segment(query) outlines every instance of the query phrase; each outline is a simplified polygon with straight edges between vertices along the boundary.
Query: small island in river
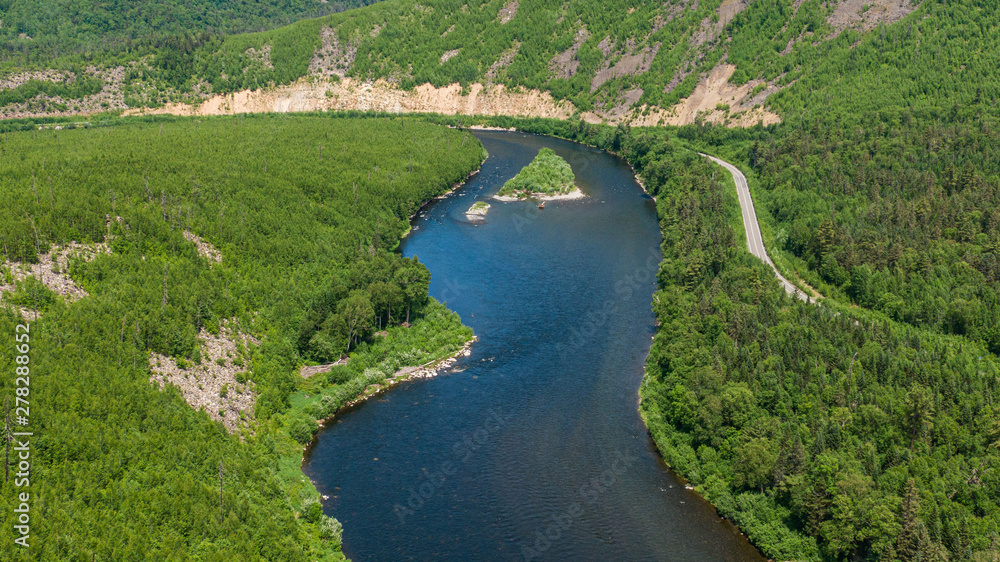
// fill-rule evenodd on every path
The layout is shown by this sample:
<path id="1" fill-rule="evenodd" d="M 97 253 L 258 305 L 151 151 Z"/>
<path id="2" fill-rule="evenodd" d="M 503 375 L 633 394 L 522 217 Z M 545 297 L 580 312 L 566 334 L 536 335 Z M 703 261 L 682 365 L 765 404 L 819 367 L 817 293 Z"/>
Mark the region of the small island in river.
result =
<path id="1" fill-rule="evenodd" d="M 488 212 L 491 205 L 481 201 L 478 201 L 471 206 L 465 213 L 469 219 L 476 219 L 480 220 L 484 219 Z"/>
<path id="2" fill-rule="evenodd" d="M 586 196 L 574 185 L 574 175 L 570 165 L 549 148 L 542 148 L 532 162 L 527 165 L 513 178 L 507 181 L 494 198 L 503 201 L 515 201 L 531 198 L 543 200 L 568 199 L 580 198 Z"/>

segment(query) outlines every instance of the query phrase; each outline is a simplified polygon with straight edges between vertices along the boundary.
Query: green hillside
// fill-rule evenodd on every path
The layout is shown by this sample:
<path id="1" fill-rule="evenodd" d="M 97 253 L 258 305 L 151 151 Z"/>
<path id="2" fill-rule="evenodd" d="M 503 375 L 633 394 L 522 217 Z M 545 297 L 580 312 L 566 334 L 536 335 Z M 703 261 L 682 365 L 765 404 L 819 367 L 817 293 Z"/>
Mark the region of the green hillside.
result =
<path id="1" fill-rule="evenodd" d="M 0 68 L 5 64 L 31 64 L 44 66 L 46 62 L 68 55 L 81 55 L 86 59 L 103 52 L 148 54 L 151 49 L 166 46 L 180 46 L 193 35 L 242 33 L 283 26 L 303 18 L 320 16 L 373 3 L 365 0 L 350 0 L 330 2 L 318 0 L 281 0 L 277 2 L 254 0 L 247 2 L 198 0 L 191 2 L 141 0 L 126 2 L 118 0 L 107 2 L 88 0 L 3 0 L 0 5 Z"/>
<path id="2" fill-rule="evenodd" d="M 30 393 L 32 541 L 30 550 L 4 546 L 12 560 L 119 560 L 174 559 L 309 560 L 338 556 L 339 525 L 322 515 L 316 491 L 300 473 L 302 446 L 318 428 L 316 422 L 400 368 L 456 352 L 472 335 L 458 317 L 427 297 L 430 274 L 422 264 L 392 252 L 419 204 L 448 190 L 482 162 L 483 147 L 471 134 L 402 119 L 333 119 L 325 116 L 202 120 L 158 120 L 61 131 L 6 133 L 0 141 L 0 193 L 8 209 L 0 220 L 0 236 L 5 260 L 22 262 L 1 272 L 0 330 L 12 337 L 23 318 L 17 307 L 40 309 L 41 319 L 30 322 Z M 192 409 L 184 380 L 220 366 L 233 367 L 236 379 L 209 398 L 221 411 Z M 80 256 L 18 280 L 15 275 L 73 241 L 88 247 L 104 242 L 110 249 L 88 261 Z M 352 361 L 330 374 L 303 380 L 295 368 L 305 360 L 331 361 L 349 349 Z M 15 478 L 0 483 L 0 518 L 8 530 L 14 525 Z M 163 391 L 150 384 L 168 361 L 186 371 Z M 213 357 L 203 340 L 235 338 L 232 356 Z M 13 376 L 20 354 L 10 344 L 0 350 L 0 366 Z M 252 400 L 233 419 L 227 397 L 238 393 Z M 14 397 L 15 377 L 0 378 L 1 394 Z M 71 282 L 90 294 L 78 300 L 62 289 Z M 210 243 L 219 253 L 218 260 L 201 245 Z M 257 340 L 231 337 L 234 329 Z"/>
<path id="3" fill-rule="evenodd" d="M 652 118 L 647 107 L 667 108 L 691 96 L 719 101 L 700 108 L 716 122 L 736 119 L 763 105 L 786 121 L 805 122 L 837 116 L 836 124 L 847 127 L 872 117 L 896 120 L 903 109 L 934 115 L 951 112 L 997 111 L 998 8 L 970 0 L 949 3 L 890 0 L 824 2 L 820 0 L 763 0 L 747 3 L 732 0 L 674 1 L 657 4 L 632 0 L 555 2 L 540 0 L 478 2 L 390 0 L 359 9 L 301 21 L 261 33 L 197 36 L 158 41 L 153 50 L 88 47 L 86 57 L 49 50 L 48 65 L 88 76 L 87 65 L 108 69 L 100 78 L 113 90 L 123 92 L 126 107 L 157 105 L 168 99 L 196 99 L 207 94 L 290 84 L 306 76 L 324 80 L 346 76 L 365 81 L 384 79 L 406 89 L 427 83 L 437 86 L 478 83 L 538 89 L 609 119 L 620 119 L 634 109 L 633 119 Z M 1 104 L 20 103 L 40 93 L 40 88 L 15 81 L 5 94 Z M 207 16 L 185 28 L 230 32 L 241 28 L 214 28 Z M 79 88 L 62 96 L 63 103 L 94 92 Z M 91 28 L 79 24 L 58 37 L 71 37 Z M 713 86 L 705 81 L 716 74 L 727 78 Z M 55 81 L 73 81 L 65 73 Z M 154 32 L 136 34 L 148 39 Z"/>
<path id="4" fill-rule="evenodd" d="M 335 32 L 340 44 L 357 48 L 348 75 L 364 79 L 392 78 L 405 88 L 426 82 L 438 86 L 456 82 L 489 81 L 550 91 L 555 97 L 571 99 L 578 108 L 606 107 L 633 102 L 666 107 L 691 94 L 700 77 L 723 59 L 737 67 L 732 82 L 739 85 L 750 80 L 776 88 L 792 83 L 832 51 L 846 50 L 860 38 L 859 33 L 828 22 L 836 12 L 835 4 L 808 0 L 795 8 L 792 1 L 769 0 L 747 4 L 720 0 L 655 3 L 620 0 L 609 3 L 591 0 L 557 3 L 539 0 L 477 2 L 441 1 L 417 2 L 401 0 L 301 23 L 269 33 L 228 38 L 215 57 L 196 72 L 221 91 L 246 87 L 247 81 L 284 83 L 305 74 L 306 65 L 319 43 L 319 30 L 326 26 Z M 271 70 L 258 69 L 255 78 L 237 78 L 233 69 L 249 66 L 248 47 L 282 46 L 284 63 Z M 457 50 L 453 56 L 442 62 L 443 54 Z M 908 9 L 892 15 L 901 17 Z"/>
<path id="5" fill-rule="evenodd" d="M 49 50 L 53 67 L 81 70 L 89 64 L 126 71 L 125 88 L 134 95 L 130 106 L 160 103 L 148 91 L 216 93 L 288 84 L 302 77 L 348 76 L 367 81 L 385 79 L 405 89 L 427 83 L 437 86 L 477 82 L 538 89 L 571 101 L 578 110 L 620 117 L 630 109 L 651 106 L 667 108 L 693 93 L 699 82 L 721 64 L 735 65 L 728 83 L 734 88 L 744 86 L 736 100 L 719 100 L 720 111 L 734 115 L 765 103 L 813 74 L 821 64 L 847 64 L 858 41 L 877 32 L 876 25 L 905 18 L 910 28 L 916 22 L 948 28 L 952 21 L 936 21 L 942 11 L 964 29 L 963 16 L 977 21 L 984 50 L 996 35 L 988 33 L 988 7 L 968 12 L 955 3 L 914 6 L 897 0 L 876 0 L 863 6 L 851 0 L 841 2 L 770 0 L 747 3 L 731 0 L 673 1 L 656 4 L 632 0 L 553 2 L 546 0 L 495 0 L 488 2 L 391 0 L 360 9 L 302 21 L 270 31 L 213 38 L 198 37 L 158 42 L 156 50 L 136 52 L 93 48 L 83 59 Z M 773 102 L 783 117 L 802 110 L 792 95 Z M 939 61 L 935 68 L 946 73 L 966 61 Z M 987 69 L 990 59 L 981 59 L 971 70 Z M 191 29 L 212 26 L 200 20 Z M 67 26 L 74 34 L 86 28 Z"/>
<path id="6" fill-rule="evenodd" d="M 741 12 L 744 4 L 727 1 L 647 3 L 624 0 L 609 3 L 590 0 L 556 3 L 539 0 L 476 2 L 441 1 L 420 2 L 390 1 L 365 9 L 304 22 L 272 32 L 227 38 L 214 56 L 196 69 L 196 74 L 222 92 L 270 82 L 285 83 L 305 75 L 310 58 L 321 45 L 320 30 L 331 29 L 342 48 L 357 49 L 345 74 L 366 80 L 389 79 L 406 88 L 425 83 L 441 86 L 452 83 L 491 82 L 549 91 L 557 98 L 570 98 L 579 109 L 605 108 L 636 103 L 666 107 L 692 93 L 701 73 L 709 71 L 724 58 L 738 66 L 733 82 L 740 84 L 752 79 L 765 83 L 788 84 L 828 50 L 850 46 L 859 36 L 853 32 L 840 33 L 826 21 L 833 9 L 811 0 L 794 10 L 791 1 L 756 2 Z M 247 50 L 270 44 L 283 62 L 272 69 L 256 68 Z M 794 47 L 787 55 L 779 54 L 791 41 Z M 234 72 L 249 67 L 250 73 Z"/>

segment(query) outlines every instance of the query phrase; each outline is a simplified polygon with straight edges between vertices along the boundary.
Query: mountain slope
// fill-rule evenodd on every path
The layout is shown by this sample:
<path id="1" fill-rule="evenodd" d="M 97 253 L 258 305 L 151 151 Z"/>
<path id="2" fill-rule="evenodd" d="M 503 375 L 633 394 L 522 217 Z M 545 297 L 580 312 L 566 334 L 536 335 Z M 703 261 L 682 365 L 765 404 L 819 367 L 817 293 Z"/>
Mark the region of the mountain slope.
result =
<path id="1" fill-rule="evenodd" d="M 324 0 L 281 0 L 268 2 L 255 0 L 241 2 L 233 0 L 152 1 L 36 0 L 1 0 L 0 8 L 0 63 L 41 63 L 66 54 L 108 51 L 130 51 L 143 45 L 162 44 L 200 32 L 217 33 L 236 33 L 260 30 L 285 25 L 305 17 L 316 17 L 368 4 L 371 0 L 347 0 L 331 2 Z"/>
<path id="2" fill-rule="evenodd" d="M 362 85 L 383 80 L 405 92 L 425 83 L 439 89 L 456 83 L 465 93 L 473 82 L 483 84 L 488 95 L 493 84 L 548 93 L 558 102 L 565 99 L 589 121 L 626 119 L 644 125 L 691 123 L 701 114 L 710 121 L 738 125 L 778 122 L 791 109 L 792 97 L 780 106 L 778 114 L 761 108 L 771 97 L 815 72 L 818 60 L 845 58 L 879 24 L 891 23 L 911 14 L 917 8 L 907 0 L 878 0 L 861 4 L 852 0 L 833 3 L 816 0 L 761 0 L 754 2 L 726 0 L 673 1 L 660 4 L 632 0 L 555 2 L 548 0 L 495 0 L 488 2 L 390 0 L 369 7 L 300 22 L 267 32 L 228 36 L 222 40 L 167 46 L 143 61 L 103 60 L 129 74 L 114 87 L 123 93 L 114 107 L 136 107 L 299 83 L 283 96 L 319 98 L 305 109 L 324 109 L 344 94 L 342 85 L 328 83 L 347 76 Z M 7 116 L 25 116 L 45 111 L 14 111 L 8 106 Z M 531 115 L 525 112 L 495 111 L 499 113 Z"/>
<path id="3" fill-rule="evenodd" d="M 732 101 L 731 113 L 751 108 L 802 74 L 803 66 L 831 49 L 852 45 L 859 37 L 848 25 L 869 30 L 875 14 L 883 14 L 882 21 L 892 21 L 909 13 L 914 6 L 886 0 L 866 9 L 867 18 L 858 14 L 864 7 L 842 3 L 832 7 L 815 0 L 800 2 L 768 0 L 750 3 L 722 0 L 657 4 L 631 1 L 599 2 L 590 0 L 562 3 L 535 0 L 470 3 L 454 1 L 394 2 L 308 22 L 269 35 L 230 37 L 212 59 L 198 68 L 198 77 L 212 84 L 216 91 L 227 92 L 270 81 L 280 84 L 302 75 L 317 48 L 339 53 L 339 67 L 328 69 L 314 63 L 311 68 L 370 81 L 385 79 L 406 89 L 425 82 L 439 87 L 454 83 L 496 83 L 551 92 L 556 99 L 570 99 L 579 110 L 593 110 L 602 116 L 621 116 L 629 107 L 655 106 L 667 108 L 695 92 L 700 81 L 715 69 L 740 93 L 736 100 L 719 98 L 720 105 Z M 322 36 L 310 46 L 304 38 L 296 52 L 286 51 L 286 63 L 269 70 L 253 66 L 247 49 L 284 43 L 286 32 L 302 38 Z M 290 76 L 288 65 L 297 68 Z"/>
<path id="4" fill-rule="evenodd" d="M 318 429 L 317 422 L 407 365 L 421 365 L 457 350 L 472 336 L 456 316 L 426 296 L 430 273 L 418 262 L 392 253 L 411 216 L 424 202 L 447 191 L 483 161 L 483 146 L 468 133 L 405 119 L 337 119 L 301 117 L 139 121 L 111 126 L 3 134 L 0 139 L 0 196 L 7 212 L 0 219 L 0 330 L 9 335 L 30 330 L 28 345 L 0 347 L 0 367 L 21 376 L 0 378 L 0 394 L 20 402 L 30 436 L 30 484 L 15 484 L 15 469 L 0 484 L 0 521 L 14 534 L 19 493 L 30 494 L 30 548 L 3 547 L 4 560 L 339 560 L 339 525 L 323 515 L 315 488 L 301 473 L 302 448 Z M 330 363 L 350 349 L 353 358 L 335 372 L 302 380 L 296 369 L 306 360 Z M 104 248 L 91 260 L 75 255 L 59 263 L 48 258 L 63 246 Z M 78 288 L 78 300 L 63 296 L 53 279 Z M 23 311 L 37 305 L 40 317 Z"/>

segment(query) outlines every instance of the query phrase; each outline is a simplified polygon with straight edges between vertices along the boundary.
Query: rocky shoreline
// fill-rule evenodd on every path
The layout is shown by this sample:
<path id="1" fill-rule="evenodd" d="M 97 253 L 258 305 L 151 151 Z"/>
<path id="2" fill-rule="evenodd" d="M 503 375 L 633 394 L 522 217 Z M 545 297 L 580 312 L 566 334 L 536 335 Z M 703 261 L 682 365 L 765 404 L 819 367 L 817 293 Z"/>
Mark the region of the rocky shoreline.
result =
<path id="1" fill-rule="evenodd" d="M 413 219 L 419 215 L 431 202 L 445 198 L 464 185 L 474 176 L 479 173 L 488 156 L 488 154 L 476 169 L 472 170 L 462 181 L 456 183 L 447 191 L 426 201 L 412 214 L 408 217 L 408 223 L 412 223 Z M 405 239 L 412 230 L 412 224 L 410 224 L 405 232 L 400 236 L 400 240 Z"/>
<path id="2" fill-rule="evenodd" d="M 376 396 L 380 395 L 403 382 L 415 379 L 427 379 L 435 377 L 450 367 L 461 357 L 470 356 L 472 344 L 478 340 L 478 336 L 472 336 L 457 352 L 445 357 L 436 359 L 419 366 L 405 367 L 397 371 L 393 376 L 388 378 L 384 383 L 369 385 L 360 395 L 341 406 L 334 414 L 323 420 L 319 421 L 319 426 L 323 427 L 329 422 L 345 411 Z"/>
<path id="3" fill-rule="evenodd" d="M 559 194 L 548 194 L 534 193 L 528 194 L 524 197 L 504 196 L 498 194 L 491 196 L 496 200 L 504 202 L 512 202 L 529 200 L 550 201 L 583 199 L 588 196 L 578 188 L 574 188 L 573 190 L 567 193 Z"/>

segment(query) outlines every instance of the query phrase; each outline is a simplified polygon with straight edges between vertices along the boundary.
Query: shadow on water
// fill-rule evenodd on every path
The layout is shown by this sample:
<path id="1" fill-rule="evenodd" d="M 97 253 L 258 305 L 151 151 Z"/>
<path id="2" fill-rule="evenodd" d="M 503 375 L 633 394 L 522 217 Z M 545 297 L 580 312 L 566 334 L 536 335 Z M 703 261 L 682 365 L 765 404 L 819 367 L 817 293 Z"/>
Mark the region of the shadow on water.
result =
<path id="1" fill-rule="evenodd" d="M 432 272 L 431 296 L 446 302 L 480 336 L 470 355 L 435 379 L 408 382 L 342 416 L 322 431 L 303 468 L 325 496 L 324 511 L 345 524 L 345 552 L 355 560 L 420 560 L 436 557 L 461 560 L 566 559 L 591 560 L 762 560 L 760 554 L 704 500 L 688 490 L 665 468 L 637 412 L 637 394 L 655 326 L 650 301 L 655 284 L 660 238 L 654 202 L 637 185 L 627 164 L 613 155 L 568 141 L 516 133 L 482 132 L 478 134 L 490 154 L 480 173 L 459 191 L 422 209 L 401 249 L 405 255 L 418 257 Z M 543 211 L 531 202 L 502 203 L 489 198 L 545 145 L 569 161 L 586 199 L 549 202 Z M 493 205 L 485 221 L 471 222 L 463 214 L 478 199 Z"/>

